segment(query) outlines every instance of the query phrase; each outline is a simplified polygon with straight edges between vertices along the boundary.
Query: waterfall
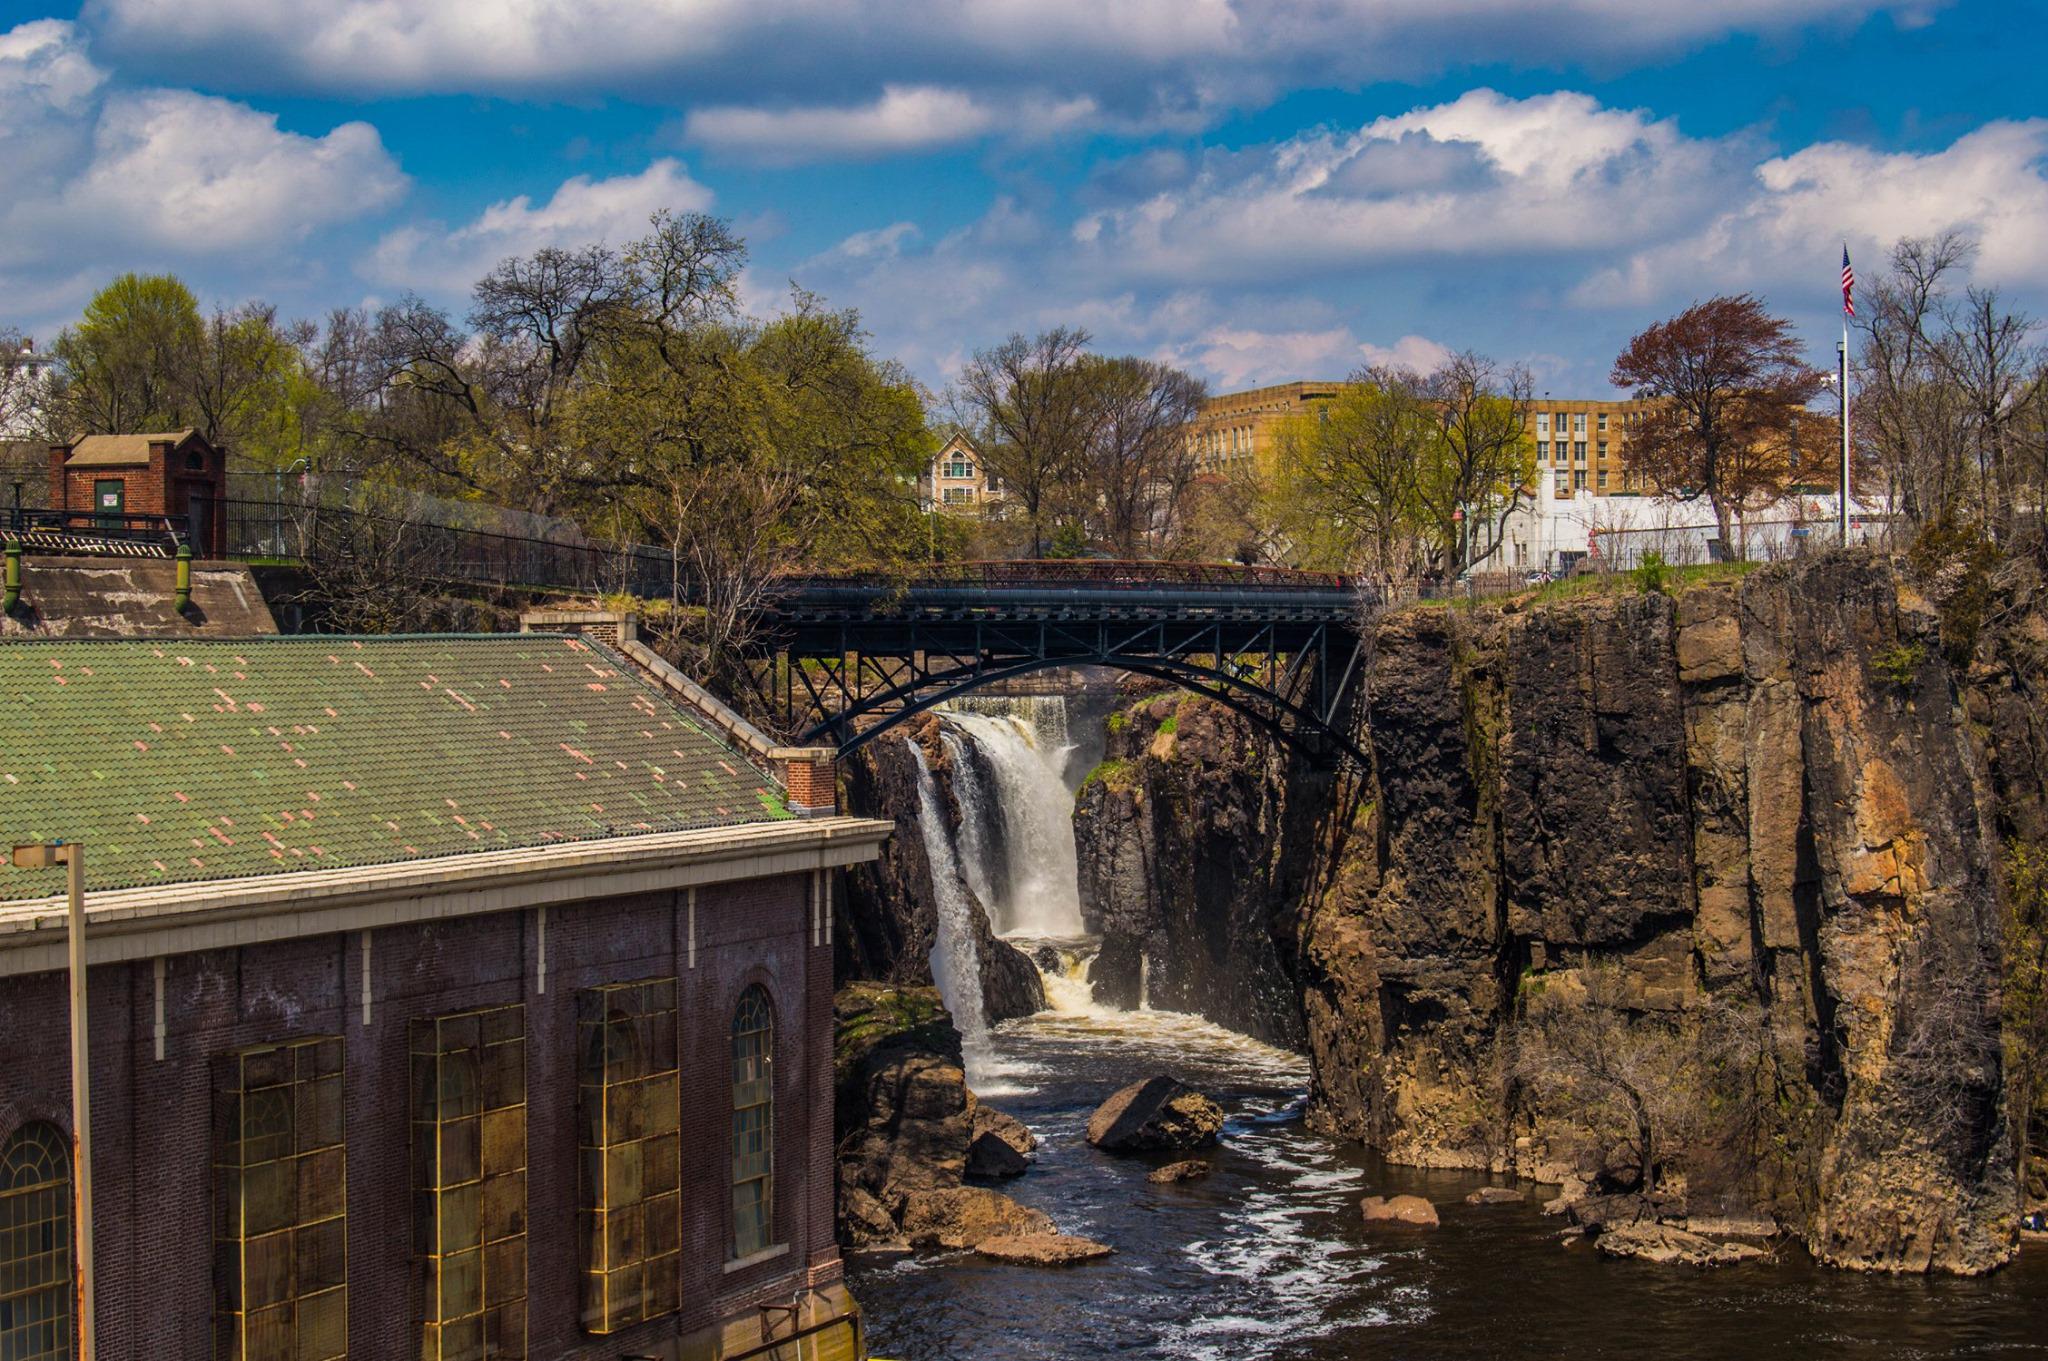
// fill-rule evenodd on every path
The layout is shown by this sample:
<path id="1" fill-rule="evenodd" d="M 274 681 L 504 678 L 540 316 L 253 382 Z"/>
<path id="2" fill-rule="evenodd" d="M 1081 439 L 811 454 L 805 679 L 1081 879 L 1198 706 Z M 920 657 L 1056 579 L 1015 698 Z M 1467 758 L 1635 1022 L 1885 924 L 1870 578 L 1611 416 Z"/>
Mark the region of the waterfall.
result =
<path id="1" fill-rule="evenodd" d="M 1112 1010 L 1096 1002 L 1091 974 L 1097 951 L 1091 942 L 1077 946 L 1042 946 L 1033 956 L 1043 982 L 1050 1011 L 1073 1015 L 1105 1015 Z"/>
<path id="2" fill-rule="evenodd" d="M 962 1038 L 963 1056 L 971 1078 L 987 1053 L 988 1035 L 973 905 L 963 878 L 936 782 L 919 744 L 908 743 L 918 774 L 919 826 L 926 849 L 937 916 L 935 939 L 930 958 L 932 976 Z"/>
<path id="3" fill-rule="evenodd" d="M 1031 700 L 965 700 L 943 714 L 947 740 L 956 755 L 954 789 L 962 814 L 961 846 L 969 884 L 988 907 L 998 935 L 1040 938 L 1074 937 L 1083 934 L 1072 820 L 1073 794 L 1064 777 L 1068 751 L 1065 701 L 1050 698 Z M 970 743 L 981 760 L 968 759 L 962 745 Z M 993 777 L 994 789 L 984 787 L 983 766 Z"/>

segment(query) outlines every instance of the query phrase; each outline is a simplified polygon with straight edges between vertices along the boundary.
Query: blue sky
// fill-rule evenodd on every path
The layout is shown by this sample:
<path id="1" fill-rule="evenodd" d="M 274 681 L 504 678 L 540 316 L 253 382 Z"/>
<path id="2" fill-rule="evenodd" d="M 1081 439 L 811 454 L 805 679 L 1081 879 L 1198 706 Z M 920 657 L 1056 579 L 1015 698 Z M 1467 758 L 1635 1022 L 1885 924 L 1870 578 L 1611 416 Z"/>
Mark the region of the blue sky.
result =
<path id="1" fill-rule="evenodd" d="M 265 297 L 295 316 L 417 292 L 460 313 L 472 279 L 502 255 L 594 239 L 629 241 L 656 208 L 712 210 L 737 222 L 752 247 L 746 299 L 766 314 L 794 282 L 861 311 L 881 349 L 938 387 L 973 348 L 1059 322 L 1087 326 L 1103 349 L 1176 360 L 1223 390 L 1295 377 L 1336 377 L 1369 360 L 1420 365 L 1462 347 L 1531 365 L 1541 390 L 1601 395 L 1615 350 L 1639 326 L 1712 292 L 1754 290 L 1800 323 L 1825 363 L 1838 319 L 1834 280 L 1843 239 L 1867 275 L 1898 236 L 1961 227 L 1979 238 L 1976 277 L 2048 312 L 2048 116 L 2037 66 L 2048 45 L 2048 6 L 2005 0 L 714 0 L 89 0 L 82 10 L 0 4 L 0 324 L 50 334 L 119 269 L 173 269 L 212 303 Z"/>

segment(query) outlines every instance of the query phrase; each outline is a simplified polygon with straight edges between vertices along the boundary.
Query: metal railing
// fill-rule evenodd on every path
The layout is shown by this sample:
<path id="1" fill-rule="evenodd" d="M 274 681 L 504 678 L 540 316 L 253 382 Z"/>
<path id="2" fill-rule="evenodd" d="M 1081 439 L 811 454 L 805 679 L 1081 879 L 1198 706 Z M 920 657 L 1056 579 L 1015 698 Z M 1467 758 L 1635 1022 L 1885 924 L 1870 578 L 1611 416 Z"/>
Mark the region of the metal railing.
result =
<path id="1" fill-rule="evenodd" d="M 778 581 L 779 592 L 800 593 L 807 589 L 969 588 L 1068 587 L 1138 590 L 1162 587 L 1204 588 L 1237 591 L 1351 590 L 1355 582 L 1344 574 L 1304 571 L 1274 566 L 1150 560 L 1026 559 L 1022 560 L 982 560 L 914 566 L 895 571 L 831 574 L 793 574 Z"/>
<path id="2" fill-rule="evenodd" d="M 864 1356 L 862 1319 L 858 1313 L 842 1315 L 801 1328 L 784 1337 L 764 1342 L 746 1350 L 726 1355 L 722 1361 L 786 1361 L 802 1361 L 806 1350 L 797 1345 L 805 1341 L 818 1338 L 825 1333 L 843 1329 L 849 1332 L 853 1357 Z M 814 1340 L 808 1354 L 815 1355 L 817 1344 Z M 792 1347 L 798 1350 L 784 1354 L 783 1349 Z"/>
<path id="3" fill-rule="evenodd" d="M 75 511 L 10 507 L 5 513 L 6 537 L 19 541 L 25 549 L 56 553 L 78 553 L 138 557 L 171 557 L 186 540 L 186 517 L 85 510 Z"/>
<path id="4" fill-rule="evenodd" d="M 676 582 L 671 554 L 649 545 L 605 545 L 582 540 L 538 538 L 329 503 L 234 499 L 224 502 L 227 552 L 230 557 L 305 560 L 335 541 L 385 547 L 428 577 L 501 587 L 565 589 L 590 593 L 625 592 L 652 598 L 668 598 Z"/>

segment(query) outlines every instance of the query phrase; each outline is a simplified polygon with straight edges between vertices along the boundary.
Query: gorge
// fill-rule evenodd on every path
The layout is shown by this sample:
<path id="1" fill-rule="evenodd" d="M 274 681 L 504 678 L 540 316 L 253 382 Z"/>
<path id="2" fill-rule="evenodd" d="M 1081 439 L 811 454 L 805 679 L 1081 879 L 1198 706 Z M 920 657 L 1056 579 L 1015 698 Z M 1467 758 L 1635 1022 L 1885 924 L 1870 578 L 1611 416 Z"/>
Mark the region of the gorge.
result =
<path id="1" fill-rule="evenodd" d="M 1382 1245 L 1358 1239 L 1356 1194 L 1536 1183 L 1535 1199 L 1599 1201 L 1656 1189 L 1664 1218 L 1761 1234 L 1776 1256 L 1686 1288 L 1703 1310 L 1722 1292 L 1768 1288 L 1869 1313 L 1871 1346 L 1884 1334 L 1885 1298 L 1872 1279 L 1825 1269 L 1978 1277 L 2015 1259 L 2021 1206 L 2043 1196 L 2040 1117 L 2039 868 L 2048 731 L 2039 697 L 2048 632 L 2024 591 L 1976 628 L 1947 596 L 1869 559 L 1831 558 L 1681 590 L 1403 612 L 1377 619 L 1357 726 L 1372 769 L 1336 771 L 1276 747 L 1222 706 L 1165 689 L 1124 687 L 1061 699 L 987 700 L 886 733 L 849 764 L 850 802 L 899 822 L 889 856 L 841 895 L 840 976 L 906 986 L 937 980 L 962 1034 L 967 1083 L 1040 1135 L 1037 1166 L 1008 1190 L 1165 1271 L 1154 1236 L 1118 1225 L 1194 1216 L 1175 1252 L 1234 1285 L 1222 1314 L 1251 1319 L 1263 1341 L 1231 1355 L 1342 1356 L 1315 1340 L 1402 1321 Z M 1209 1217 L 1072 1148 L 1085 1105 L 1145 1066 L 1214 1084 L 1231 1114 L 1217 1174 L 1198 1195 Z M 1555 1221 L 1513 1205 L 1466 1229 L 1452 1213 L 1427 1247 L 1439 1316 L 1494 1234 L 1519 1254 L 1554 1253 Z M 2017 1316 L 2041 1260 L 2034 1253 L 1950 1300 L 1962 1330 Z M 1304 1314 L 1219 1265 L 1237 1259 L 1267 1279 L 1282 1257 L 1314 1309 Z M 865 1278 L 880 1337 L 901 1275 L 935 1268 L 897 1265 Z M 1581 1292 L 1619 1265 L 1516 1260 L 1515 1270 L 1566 1270 Z M 1085 1284 L 1015 1286 L 1003 1287 L 1081 1298 Z"/>

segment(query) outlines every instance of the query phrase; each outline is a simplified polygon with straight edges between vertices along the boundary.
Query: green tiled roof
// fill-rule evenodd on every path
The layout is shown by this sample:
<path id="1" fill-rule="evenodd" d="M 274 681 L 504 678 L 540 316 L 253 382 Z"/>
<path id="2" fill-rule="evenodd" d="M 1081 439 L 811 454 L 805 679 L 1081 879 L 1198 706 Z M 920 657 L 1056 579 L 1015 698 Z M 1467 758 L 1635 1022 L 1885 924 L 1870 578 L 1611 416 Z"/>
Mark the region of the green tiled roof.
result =
<path id="1" fill-rule="evenodd" d="M 5 845 L 58 838 L 85 841 L 90 887 L 112 888 L 350 866 L 787 818 L 782 791 L 610 653 L 574 637 L 527 634 L 488 636 L 293 637 L 212 641 L 143 640 L 0 642 L 0 901 L 62 892 L 60 873 L 7 867 Z"/>

